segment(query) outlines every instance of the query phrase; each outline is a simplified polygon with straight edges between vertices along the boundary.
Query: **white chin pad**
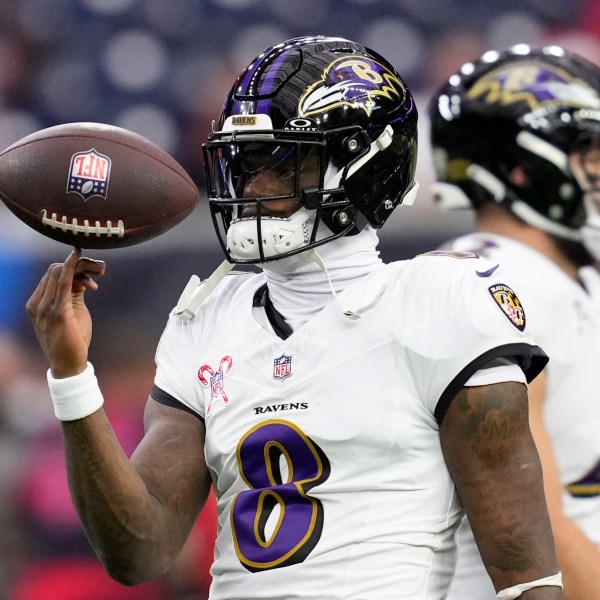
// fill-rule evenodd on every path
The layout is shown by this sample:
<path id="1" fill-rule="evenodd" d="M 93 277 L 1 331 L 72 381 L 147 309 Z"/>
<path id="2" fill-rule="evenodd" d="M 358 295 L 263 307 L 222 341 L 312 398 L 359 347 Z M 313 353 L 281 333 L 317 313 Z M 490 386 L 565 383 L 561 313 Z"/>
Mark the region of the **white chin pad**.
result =
<path id="1" fill-rule="evenodd" d="M 308 244 L 314 223 L 316 211 L 301 207 L 289 218 L 270 217 L 262 216 L 261 221 L 262 244 L 265 260 L 277 258 L 282 254 L 296 250 Z M 258 242 L 257 218 L 234 220 L 227 232 L 227 245 L 232 258 L 242 260 L 260 260 L 260 254 Z"/>

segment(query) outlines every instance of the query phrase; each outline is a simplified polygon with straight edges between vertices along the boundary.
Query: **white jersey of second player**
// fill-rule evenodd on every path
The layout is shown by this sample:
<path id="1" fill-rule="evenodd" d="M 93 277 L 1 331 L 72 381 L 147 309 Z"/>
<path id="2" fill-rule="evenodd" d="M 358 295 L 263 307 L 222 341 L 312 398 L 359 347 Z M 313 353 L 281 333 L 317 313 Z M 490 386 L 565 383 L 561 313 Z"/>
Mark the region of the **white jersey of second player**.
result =
<path id="1" fill-rule="evenodd" d="M 231 275 L 218 285 L 192 320 L 184 322 L 172 313 L 157 351 L 157 374 L 152 395 L 157 401 L 191 411 L 204 421 L 206 429 L 205 455 L 213 480 L 219 515 L 211 599 L 400 600 L 443 600 L 454 569 L 455 533 L 463 514 L 440 448 L 439 423 L 456 392 L 477 372 L 498 357 L 513 357 L 533 377 L 547 359 L 528 334 L 522 305 L 501 268 L 468 254 L 453 258 L 433 254 L 383 266 L 349 288 L 285 340 L 256 318 L 264 297 L 264 274 Z M 489 381 L 524 380 L 523 371 L 516 367 L 490 369 Z"/>
<path id="2" fill-rule="evenodd" d="M 544 421 L 551 439 L 564 489 L 563 506 L 566 515 L 600 548 L 600 312 L 600 274 L 591 267 L 580 270 L 582 282 L 575 281 L 545 256 L 528 246 L 505 237 L 484 233 L 475 233 L 457 239 L 446 246 L 451 250 L 476 252 L 492 261 L 499 261 L 509 273 L 527 310 L 528 329 L 550 358 L 546 371 L 547 392 L 544 404 Z M 470 528 L 464 523 L 458 533 L 459 549 L 457 571 L 448 600 L 495 600 L 496 594 L 478 553 Z"/>

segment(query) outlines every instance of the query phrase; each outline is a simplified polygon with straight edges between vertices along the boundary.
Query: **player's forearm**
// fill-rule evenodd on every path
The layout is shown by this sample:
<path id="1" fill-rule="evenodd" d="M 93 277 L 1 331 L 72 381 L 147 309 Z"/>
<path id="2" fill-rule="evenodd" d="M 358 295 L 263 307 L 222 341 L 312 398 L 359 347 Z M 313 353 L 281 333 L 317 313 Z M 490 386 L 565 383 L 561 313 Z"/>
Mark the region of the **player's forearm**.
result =
<path id="1" fill-rule="evenodd" d="M 521 453 L 519 461 L 503 460 L 501 468 L 490 470 L 474 483 L 479 490 L 475 499 L 463 490 L 465 507 L 483 560 L 497 591 L 521 583 L 525 583 L 546 577 L 559 571 L 550 524 L 540 483 L 541 471 L 533 456 Z M 547 588 L 544 593 L 531 591 L 530 598 L 562 598 L 558 589 Z"/>
<path id="2" fill-rule="evenodd" d="M 123 451 L 103 410 L 99 410 L 87 418 L 63 423 L 63 431 L 69 483 L 73 500 L 85 532 L 100 559 L 111 576 L 123 583 L 129 584 L 138 583 L 161 574 L 168 568 L 180 549 L 184 541 L 176 538 L 176 530 L 168 526 L 165 511 L 158 501 L 151 494 Z"/>
<path id="3" fill-rule="evenodd" d="M 513 586 L 518 583 L 527 583 L 557 573 L 559 569 L 545 503 L 540 483 L 541 471 L 533 456 L 527 456 L 521 453 L 519 462 L 503 461 L 503 468 L 488 471 L 487 482 L 485 476 L 475 484 L 479 489 L 475 503 L 472 496 L 465 500 L 465 506 L 482 558 L 497 591 Z M 562 598 L 560 589 L 555 587 L 546 587 L 530 590 L 523 598 L 529 600 Z M 468 492 L 462 492 L 468 498 Z"/>
<path id="4" fill-rule="evenodd" d="M 484 563 L 497 590 L 509 588 L 517 584 L 534 581 L 557 573 L 559 569 L 544 495 L 540 462 L 527 422 L 527 398 L 524 386 L 514 383 L 476 388 L 465 388 L 457 396 L 451 405 L 441 429 L 441 437 L 446 459 L 467 514 Z M 523 593 L 523 600 L 553 600 L 562 598 L 561 588 L 545 587 Z"/>

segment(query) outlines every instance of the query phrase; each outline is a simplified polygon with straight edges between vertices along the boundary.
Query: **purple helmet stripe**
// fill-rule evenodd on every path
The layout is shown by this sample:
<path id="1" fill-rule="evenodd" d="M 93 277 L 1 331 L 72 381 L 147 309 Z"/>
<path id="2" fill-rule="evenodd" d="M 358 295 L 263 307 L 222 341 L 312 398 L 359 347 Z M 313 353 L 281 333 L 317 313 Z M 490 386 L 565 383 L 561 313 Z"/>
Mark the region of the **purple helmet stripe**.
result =
<path id="1" fill-rule="evenodd" d="M 295 49 L 298 45 L 289 45 L 281 48 L 271 47 L 262 54 L 263 60 L 258 60 L 249 66 L 236 87 L 236 92 L 245 95 L 259 96 L 268 95 L 274 91 L 276 79 L 281 67 L 285 62 L 291 50 Z M 268 99 L 257 101 L 253 112 L 258 113 L 268 114 L 272 102 Z M 238 113 L 245 112 L 249 107 L 244 100 L 234 100 L 233 107 L 233 112 Z M 258 91 L 254 82 L 264 76 L 264 78 Z M 267 65 L 265 58 L 273 55 L 277 58 Z"/>
<path id="2" fill-rule="evenodd" d="M 278 58 L 273 62 L 264 79 L 260 91 L 260 95 L 266 95 L 271 93 L 274 89 L 274 83 L 280 68 L 285 61 L 290 52 L 289 47 L 285 51 L 281 52 Z M 256 112 L 259 113 L 269 113 L 271 104 L 271 100 L 262 100 L 257 103 Z"/>

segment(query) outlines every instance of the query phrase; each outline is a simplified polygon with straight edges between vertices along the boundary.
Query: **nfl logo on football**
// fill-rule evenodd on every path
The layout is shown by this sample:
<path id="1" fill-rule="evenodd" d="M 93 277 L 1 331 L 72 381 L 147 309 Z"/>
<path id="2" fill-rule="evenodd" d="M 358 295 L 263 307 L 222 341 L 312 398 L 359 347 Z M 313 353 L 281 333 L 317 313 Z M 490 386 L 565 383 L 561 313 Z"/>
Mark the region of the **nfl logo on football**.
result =
<path id="1" fill-rule="evenodd" d="M 108 185 L 110 176 L 111 160 L 108 156 L 99 153 L 94 149 L 88 150 L 90 151 L 77 153 L 72 156 L 71 161 L 67 186 L 67 192 L 73 192 L 79 194 L 86 201 L 93 196 L 107 197 Z"/>
<path id="2" fill-rule="evenodd" d="M 292 374 L 292 356 L 283 355 L 274 359 L 273 372 L 273 377 L 276 379 L 284 380 Z"/>

